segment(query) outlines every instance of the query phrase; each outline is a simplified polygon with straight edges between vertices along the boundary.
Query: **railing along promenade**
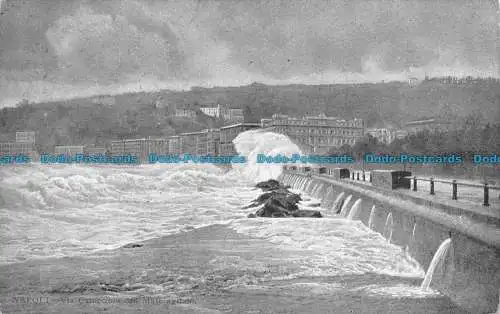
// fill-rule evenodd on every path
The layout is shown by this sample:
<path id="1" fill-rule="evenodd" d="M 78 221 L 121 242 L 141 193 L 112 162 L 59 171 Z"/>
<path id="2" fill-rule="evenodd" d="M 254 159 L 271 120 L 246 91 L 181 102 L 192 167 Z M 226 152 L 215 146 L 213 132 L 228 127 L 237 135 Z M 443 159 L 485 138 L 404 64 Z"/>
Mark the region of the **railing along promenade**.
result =
<path id="1" fill-rule="evenodd" d="M 411 179 L 412 184 L 410 190 L 416 192 L 419 190 L 419 183 L 424 182 L 428 182 L 429 186 L 429 195 L 436 195 L 435 183 L 439 183 L 449 185 L 451 185 L 451 200 L 458 200 L 458 195 L 459 187 L 467 187 L 482 190 L 482 197 L 483 201 L 482 205 L 486 207 L 490 206 L 490 191 L 500 191 L 500 186 L 492 186 L 486 182 L 482 184 L 477 184 L 462 182 L 457 181 L 459 180 L 446 180 L 431 178 L 427 179 L 422 177 L 412 176 Z M 355 170 L 350 170 L 350 174 L 349 179 L 353 181 L 359 181 L 369 183 L 371 184 L 372 180 L 371 173 L 367 171 Z M 299 167 L 300 170 L 291 168 L 287 170 L 297 170 L 301 172 L 309 172 L 312 174 L 319 174 L 331 176 L 331 169 L 327 168 L 321 168 Z M 441 193 L 445 193 L 442 190 Z M 499 200 L 500 198 L 500 192 L 499 194 Z"/>

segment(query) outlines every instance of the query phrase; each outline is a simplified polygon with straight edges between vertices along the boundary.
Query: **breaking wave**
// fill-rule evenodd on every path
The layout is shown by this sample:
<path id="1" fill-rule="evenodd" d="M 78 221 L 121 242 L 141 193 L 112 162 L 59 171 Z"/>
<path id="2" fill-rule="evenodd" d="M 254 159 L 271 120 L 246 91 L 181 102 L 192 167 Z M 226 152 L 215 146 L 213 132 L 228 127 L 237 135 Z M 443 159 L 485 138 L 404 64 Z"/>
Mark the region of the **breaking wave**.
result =
<path id="1" fill-rule="evenodd" d="M 0 249 L 0 262 L 13 262 L 33 257 L 63 256 L 104 249 L 111 249 L 132 242 L 182 231 L 186 228 L 199 227 L 245 217 L 249 213 L 241 209 L 260 193 L 252 187 L 256 181 L 278 177 L 281 172 L 279 165 L 259 166 L 254 161 L 258 153 L 271 154 L 297 152 L 297 148 L 287 137 L 269 132 L 263 133 L 248 131 L 239 135 L 235 141 L 236 148 L 240 154 L 248 158 L 249 163 L 235 166 L 232 171 L 225 172 L 220 168 L 211 164 L 163 164 L 132 166 L 104 165 L 43 165 L 35 163 L 21 166 L 0 168 L 0 213 L 2 232 L 0 239 L 5 244 Z"/>
<path id="2" fill-rule="evenodd" d="M 21 166 L 0 168 L 0 242 L 0 263 L 10 263 L 35 258 L 59 257 L 93 253 L 99 250 L 117 248 L 125 244 L 185 231 L 213 224 L 222 223 L 239 232 L 251 236 L 265 239 L 285 250 L 299 252 L 290 261 L 300 265 L 300 272 L 286 274 L 286 278 L 362 273 L 371 272 L 404 276 L 423 276 L 422 270 L 406 259 L 399 248 L 388 243 L 383 238 L 360 223 L 341 218 L 307 219 L 245 219 L 251 210 L 242 208 L 262 193 L 254 188 L 255 182 L 278 177 L 281 172 L 281 164 L 256 164 L 257 154 L 275 155 L 301 153 L 298 147 L 284 135 L 259 131 L 247 131 L 240 134 L 234 141 L 237 152 L 249 159 L 247 164 L 235 165 L 230 172 L 210 164 L 163 164 L 132 166 L 117 166 L 47 165 L 33 164 Z"/>
<path id="3" fill-rule="evenodd" d="M 247 157 L 248 161 L 246 164 L 232 166 L 239 174 L 255 182 L 263 181 L 269 179 L 275 179 L 281 174 L 282 166 L 278 164 L 257 164 L 257 155 L 260 154 L 275 156 L 279 154 L 290 156 L 293 154 L 301 154 L 299 147 L 295 144 L 285 135 L 271 132 L 263 132 L 260 130 L 252 130 L 241 133 L 235 138 L 234 143 L 235 147 L 239 154 Z"/>

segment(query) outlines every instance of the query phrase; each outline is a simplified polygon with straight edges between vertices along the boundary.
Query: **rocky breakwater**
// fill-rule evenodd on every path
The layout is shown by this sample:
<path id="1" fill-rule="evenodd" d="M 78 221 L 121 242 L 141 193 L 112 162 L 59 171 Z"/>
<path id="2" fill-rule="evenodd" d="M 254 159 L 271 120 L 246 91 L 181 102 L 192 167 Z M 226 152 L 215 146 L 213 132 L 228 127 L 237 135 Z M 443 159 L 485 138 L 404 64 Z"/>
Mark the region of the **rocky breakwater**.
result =
<path id="1" fill-rule="evenodd" d="M 249 214 L 248 218 L 263 217 L 271 217 L 275 218 L 280 217 L 308 217 L 321 218 L 322 216 L 320 212 L 315 210 L 303 210 L 299 208 L 298 204 L 302 199 L 300 195 L 293 193 L 288 190 L 291 187 L 282 185 L 281 183 L 272 179 L 270 180 L 264 181 L 257 184 L 255 188 L 260 188 L 264 193 L 247 206 L 244 208 L 253 208 L 263 205 L 255 214 Z"/>

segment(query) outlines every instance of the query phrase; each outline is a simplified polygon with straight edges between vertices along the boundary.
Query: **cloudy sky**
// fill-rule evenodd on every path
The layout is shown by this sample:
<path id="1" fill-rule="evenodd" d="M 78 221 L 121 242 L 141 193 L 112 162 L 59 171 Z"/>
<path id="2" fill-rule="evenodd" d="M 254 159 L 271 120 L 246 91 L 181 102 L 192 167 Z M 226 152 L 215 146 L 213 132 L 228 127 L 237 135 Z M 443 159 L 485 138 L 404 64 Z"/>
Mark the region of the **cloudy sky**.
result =
<path id="1" fill-rule="evenodd" d="M 254 81 L 277 84 L 294 83 L 312 84 L 392 80 L 402 80 L 409 76 L 448 75 L 498 76 L 499 55 L 496 48 L 498 27 L 496 0 L 294 0 L 219 0 L 175 0 L 0 0 L 0 107 L 25 99 L 33 101 L 135 90 L 153 90 L 161 88 L 186 89 L 192 86 L 230 86 L 248 84 Z"/>

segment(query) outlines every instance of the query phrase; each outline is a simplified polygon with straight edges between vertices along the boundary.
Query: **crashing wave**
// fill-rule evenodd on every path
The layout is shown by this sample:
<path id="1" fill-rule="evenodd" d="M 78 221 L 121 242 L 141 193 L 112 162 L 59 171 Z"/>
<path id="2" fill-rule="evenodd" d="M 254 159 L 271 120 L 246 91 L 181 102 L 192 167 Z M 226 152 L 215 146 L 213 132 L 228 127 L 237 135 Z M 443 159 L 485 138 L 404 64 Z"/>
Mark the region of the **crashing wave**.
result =
<path id="1" fill-rule="evenodd" d="M 251 130 L 239 134 L 233 142 L 238 153 L 247 157 L 247 164 L 237 164 L 233 165 L 234 172 L 250 180 L 254 183 L 271 179 L 275 179 L 282 173 L 282 164 L 257 164 L 257 158 L 258 154 L 264 154 L 268 156 L 275 156 L 279 154 L 290 156 L 294 154 L 301 154 L 299 147 L 290 140 L 286 135 L 269 132 L 263 132 L 260 130 Z"/>

